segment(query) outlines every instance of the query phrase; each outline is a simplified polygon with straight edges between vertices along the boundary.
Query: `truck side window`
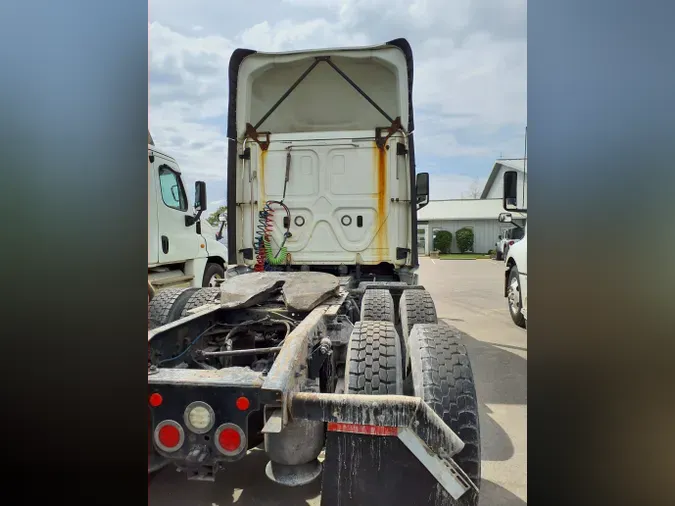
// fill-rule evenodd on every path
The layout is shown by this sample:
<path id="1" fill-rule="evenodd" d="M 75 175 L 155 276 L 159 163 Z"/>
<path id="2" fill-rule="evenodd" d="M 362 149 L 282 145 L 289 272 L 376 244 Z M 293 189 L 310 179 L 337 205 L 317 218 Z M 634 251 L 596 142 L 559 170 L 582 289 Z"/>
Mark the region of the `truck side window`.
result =
<path id="1" fill-rule="evenodd" d="M 179 175 L 168 166 L 162 164 L 159 168 L 159 175 L 162 198 L 165 205 L 173 209 L 185 212 L 188 208 L 186 195 Z"/>

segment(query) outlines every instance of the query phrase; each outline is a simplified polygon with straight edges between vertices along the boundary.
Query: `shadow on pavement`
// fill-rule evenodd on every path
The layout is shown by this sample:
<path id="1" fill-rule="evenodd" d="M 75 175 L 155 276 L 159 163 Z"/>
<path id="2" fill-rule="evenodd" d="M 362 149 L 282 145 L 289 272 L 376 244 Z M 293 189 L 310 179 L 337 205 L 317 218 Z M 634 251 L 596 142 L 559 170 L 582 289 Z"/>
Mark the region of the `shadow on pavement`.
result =
<path id="1" fill-rule="evenodd" d="M 310 504 L 319 504 L 318 496 L 320 495 L 321 481 L 320 477 L 307 486 L 292 488 L 275 484 L 266 477 L 264 469 L 268 461 L 265 452 L 259 449 L 254 449 L 244 459 L 233 464 L 237 468 L 231 473 L 237 476 L 232 481 L 228 480 L 228 468 L 219 472 L 214 483 L 188 481 L 183 473 L 177 472 L 175 467 L 169 466 L 156 475 L 150 484 L 149 491 L 149 506 L 175 506 L 179 505 L 202 506 L 225 506 L 233 504 L 240 506 L 276 506 L 280 504 L 292 506 L 306 506 Z M 312 503 L 307 502 L 316 498 Z"/>
<path id="2" fill-rule="evenodd" d="M 489 415 L 493 412 L 488 408 L 488 404 L 527 405 L 527 360 L 522 357 L 499 346 L 477 340 L 464 332 L 460 331 L 470 356 L 476 384 L 477 394 L 479 401 L 479 410 L 482 446 L 481 451 L 481 458 L 485 461 L 507 461 L 514 455 L 514 447 L 510 437 L 502 427 Z M 448 324 L 453 325 L 446 318 Z"/>
<path id="3" fill-rule="evenodd" d="M 506 346 L 495 345 L 477 340 L 462 331 L 462 338 L 468 350 L 475 378 L 479 398 L 482 403 L 489 404 L 527 405 L 527 360 L 514 352 L 507 351 Z"/>
<path id="4" fill-rule="evenodd" d="M 479 506 L 525 506 L 527 503 L 517 496 L 504 488 L 488 480 L 482 480 L 481 482 Z"/>

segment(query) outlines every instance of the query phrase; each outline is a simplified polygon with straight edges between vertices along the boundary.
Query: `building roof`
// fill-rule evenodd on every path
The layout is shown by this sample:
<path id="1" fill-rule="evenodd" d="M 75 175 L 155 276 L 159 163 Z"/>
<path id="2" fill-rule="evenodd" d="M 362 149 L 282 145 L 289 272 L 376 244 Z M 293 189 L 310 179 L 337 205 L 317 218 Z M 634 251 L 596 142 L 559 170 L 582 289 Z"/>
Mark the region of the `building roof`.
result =
<path id="1" fill-rule="evenodd" d="M 480 198 L 485 200 L 494 182 L 502 167 L 512 170 L 515 170 L 521 172 L 525 172 L 525 159 L 500 159 L 496 160 Z"/>
<path id="2" fill-rule="evenodd" d="M 504 211 L 501 199 L 457 199 L 453 200 L 431 200 L 428 205 L 418 211 L 418 221 L 447 220 L 481 220 L 485 219 L 497 221 L 498 215 Z M 514 219 L 518 220 L 522 219 L 526 219 L 526 215 L 521 213 L 512 213 Z"/>

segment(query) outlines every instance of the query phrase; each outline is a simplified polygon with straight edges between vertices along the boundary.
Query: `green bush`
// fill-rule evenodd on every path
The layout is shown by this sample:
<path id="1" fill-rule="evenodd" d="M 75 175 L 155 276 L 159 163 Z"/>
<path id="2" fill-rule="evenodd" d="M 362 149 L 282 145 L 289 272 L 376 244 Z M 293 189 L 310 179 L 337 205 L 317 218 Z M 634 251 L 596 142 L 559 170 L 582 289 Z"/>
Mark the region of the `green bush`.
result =
<path id="1" fill-rule="evenodd" d="M 473 251 L 474 239 L 474 234 L 472 229 L 468 228 L 463 228 L 456 231 L 456 238 L 457 246 L 461 253 L 465 253 L 469 251 Z"/>
<path id="2" fill-rule="evenodd" d="M 450 232 L 443 230 L 437 232 L 433 240 L 433 247 L 435 251 L 438 251 L 443 254 L 447 254 L 450 253 L 451 246 L 452 242 L 452 235 Z"/>
<path id="3" fill-rule="evenodd" d="M 488 250 L 487 254 L 493 256 L 491 255 L 495 255 L 496 251 L 493 249 L 489 249 L 491 250 Z"/>

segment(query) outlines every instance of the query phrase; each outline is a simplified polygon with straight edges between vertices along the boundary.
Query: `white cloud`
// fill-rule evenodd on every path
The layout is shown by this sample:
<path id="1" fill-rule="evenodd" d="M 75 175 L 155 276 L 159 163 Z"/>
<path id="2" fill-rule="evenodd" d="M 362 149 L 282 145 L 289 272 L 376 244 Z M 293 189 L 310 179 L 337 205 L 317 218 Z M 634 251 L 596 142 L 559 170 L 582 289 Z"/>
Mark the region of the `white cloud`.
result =
<path id="1" fill-rule="evenodd" d="M 153 0 L 150 12 L 150 128 L 157 145 L 174 154 L 189 177 L 225 181 L 227 143 L 225 135 L 228 94 L 228 64 L 234 47 L 247 47 L 264 51 L 279 51 L 319 47 L 369 45 L 404 36 L 411 42 L 415 57 L 414 97 L 416 112 L 416 147 L 418 163 L 435 158 L 445 170 L 434 175 L 433 198 L 459 198 L 474 181 L 459 164 L 466 159 L 484 159 L 484 177 L 490 171 L 493 159 L 499 156 L 518 156 L 522 153 L 523 133 L 526 120 L 526 73 L 525 0 L 452 0 L 284 0 L 280 2 L 257 0 L 256 6 L 226 7 L 217 0 L 193 0 L 199 8 L 189 9 L 179 0 Z"/>
<path id="2" fill-rule="evenodd" d="M 267 20 L 243 31 L 239 37 L 243 46 L 267 52 L 274 52 L 287 50 L 320 47 L 355 46 L 368 44 L 368 40 L 365 35 L 358 33 L 345 33 L 339 24 L 330 22 L 322 18 L 301 22 L 294 22 L 287 19 L 271 25 Z"/>
<path id="3" fill-rule="evenodd" d="M 426 43 L 436 54 L 423 60 L 417 65 L 414 92 L 415 105 L 423 110 L 432 110 L 438 114 L 450 114 L 464 117 L 464 121 L 454 126 L 524 126 L 526 119 L 526 41 L 495 41 L 488 33 L 480 32 L 467 37 L 461 44 L 455 44 L 452 39 L 432 39 Z"/>
<path id="4" fill-rule="evenodd" d="M 434 200 L 470 198 L 470 192 L 475 186 L 482 191 L 488 178 L 473 178 L 469 176 L 456 174 L 448 174 L 430 173 L 430 199 Z"/>

